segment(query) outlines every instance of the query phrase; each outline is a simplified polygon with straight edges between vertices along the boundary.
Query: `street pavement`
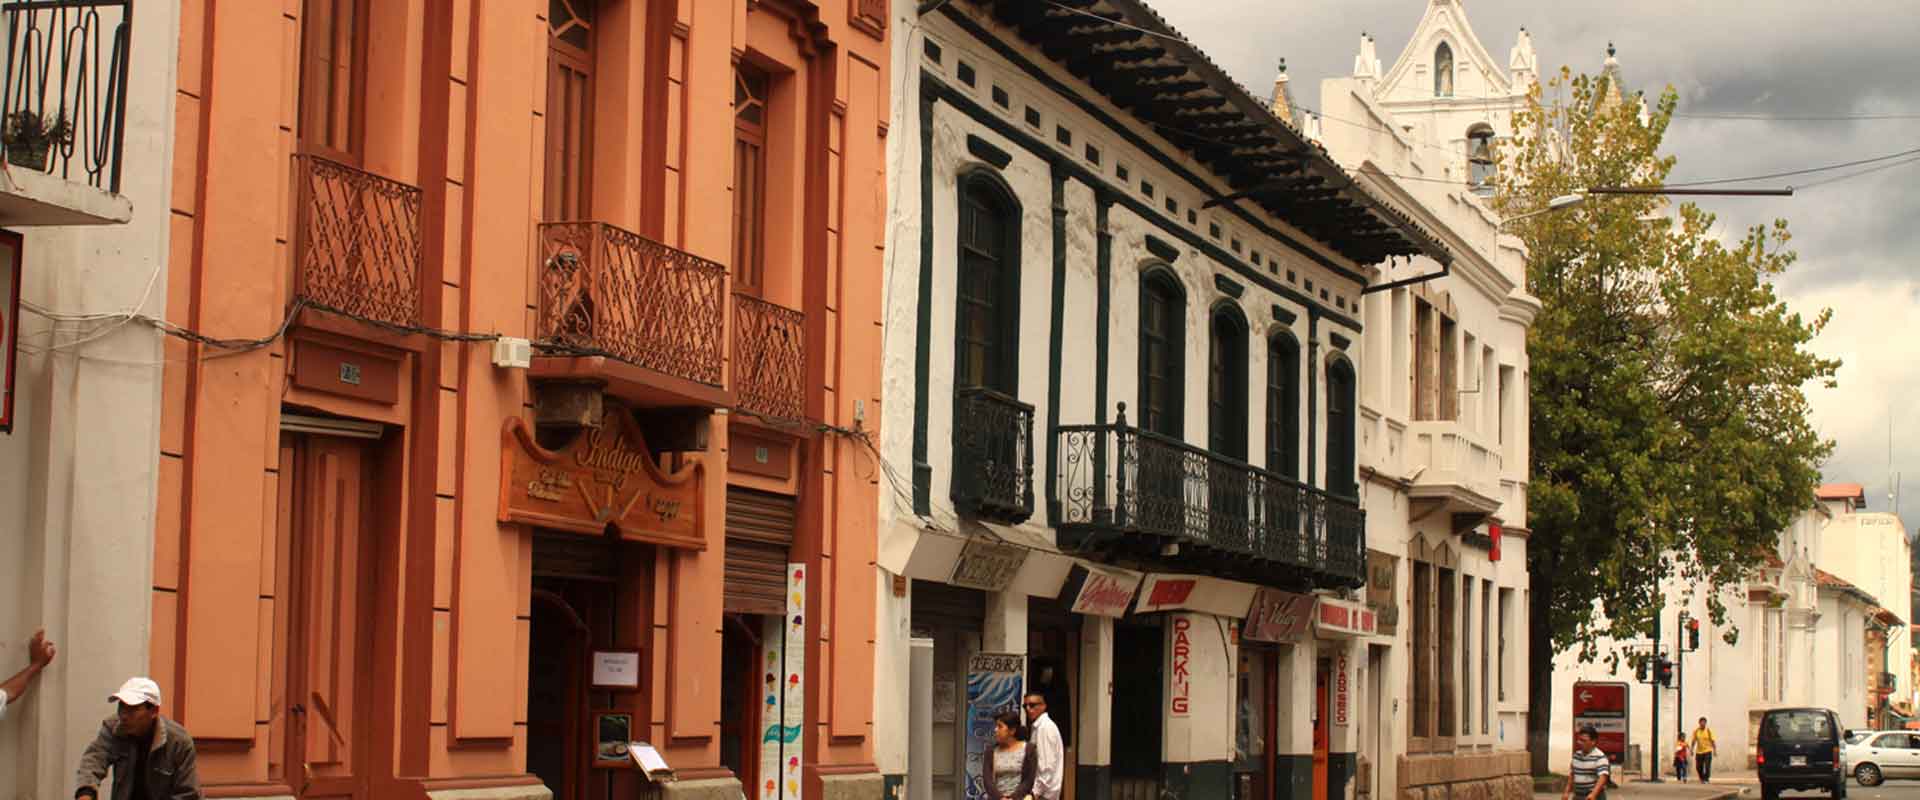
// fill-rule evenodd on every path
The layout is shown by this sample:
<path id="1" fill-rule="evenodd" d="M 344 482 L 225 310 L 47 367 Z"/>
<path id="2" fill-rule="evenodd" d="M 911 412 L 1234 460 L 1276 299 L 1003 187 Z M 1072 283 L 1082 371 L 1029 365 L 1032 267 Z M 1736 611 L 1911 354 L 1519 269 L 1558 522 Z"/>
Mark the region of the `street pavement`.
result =
<path id="1" fill-rule="evenodd" d="M 1711 784 L 1701 784 L 1697 782 L 1678 783 L 1668 779 L 1656 785 L 1629 775 L 1626 782 L 1608 794 L 1618 800 L 1761 800 L 1757 776 L 1752 772 L 1717 775 Z M 1847 794 L 1849 800 L 1920 800 L 1920 780 L 1890 779 L 1880 786 L 1867 788 L 1849 780 Z M 1823 797 L 1828 795 L 1817 792 L 1786 792 L 1784 797 L 1789 799 Z M 1559 793 L 1535 793 L 1535 800 L 1559 800 Z"/>

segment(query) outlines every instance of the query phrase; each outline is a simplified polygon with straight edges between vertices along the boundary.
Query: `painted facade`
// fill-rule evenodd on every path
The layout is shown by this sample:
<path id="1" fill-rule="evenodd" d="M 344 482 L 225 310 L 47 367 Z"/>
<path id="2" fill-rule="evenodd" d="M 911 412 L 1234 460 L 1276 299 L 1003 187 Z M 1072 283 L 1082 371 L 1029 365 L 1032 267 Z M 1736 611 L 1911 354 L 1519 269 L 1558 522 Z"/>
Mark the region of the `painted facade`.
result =
<path id="1" fill-rule="evenodd" d="M 1371 654 L 1398 700 L 1377 707 L 1377 737 L 1362 744 L 1362 780 L 1379 796 L 1525 796 L 1530 790 L 1526 732 L 1530 677 L 1526 669 L 1529 644 L 1526 498 L 1529 461 L 1527 332 L 1541 305 L 1525 289 L 1525 253 L 1519 240 L 1504 232 L 1488 201 L 1492 148 L 1512 134 L 1512 118 L 1535 81 L 1534 54 L 1523 30 L 1505 69 L 1489 57 L 1456 2 L 1434 0 L 1392 69 L 1382 72 L 1373 40 L 1363 36 L 1353 75 L 1322 82 L 1318 114 L 1307 118 L 1332 156 L 1367 185 L 1415 212 L 1420 223 L 1442 233 L 1455 257 L 1448 265 L 1422 255 L 1385 265 L 1379 289 L 1366 294 L 1359 427 L 1363 504 L 1368 509 L 1369 597 L 1395 624 Z"/>
<path id="2" fill-rule="evenodd" d="M 880 221 L 889 115 L 887 17 L 870 2 L 631 0 L 291 0 L 181 4 L 171 188 L 152 207 L 171 209 L 165 318 L 224 343 L 167 339 L 156 441 L 159 483 L 151 568 L 151 671 L 200 745 L 199 777 L 218 796 L 579 798 L 642 792 L 648 777 L 631 766 L 629 742 L 649 742 L 677 776 L 662 791 L 676 797 L 879 797 L 872 753 L 873 512 L 879 478 L 865 443 L 879 422 Z"/>
<path id="3" fill-rule="evenodd" d="M 73 770 L 101 720 L 114 711 L 103 699 L 129 676 L 146 672 L 150 552 L 144 533 L 153 527 L 155 451 L 161 428 L 162 348 L 157 330 L 131 315 L 160 317 L 168 295 L 170 156 L 175 125 L 170 100 L 179 4 L 100 1 L 63 8 L 5 8 L 0 17 L 18 46 L 30 31 L 55 43 L 55 72 L 39 73 L 23 47 L 10 47 L 4 110 L 9 119 L 23 111 L 46 118 L 91 116 L 103 125 L 76 133 L 71 153 L 17 154 L 9 141 L 5 179 L 0 181 L 0 369 L 11 397 L 0 399 L 0 626 L 0 671 L 10 675 L 26 665 L 26 640 L 42 626 L 60 654 L 23 697 L 9 704 L 0 731 L 0 796 L 71 797 Z M 124 74 L 107 67 L 116 54 L 128 58 Z M 57 71 L 61 61 L 89 71 Z M 21 92 L 23 76 L 39 91 Z"/>
<path id="4" fill-rule="evenodd" d="M 1342 171 L 1137 1 L 1107 0 L 1090 10 L 1133 27 L 1031 11 L 1021 2 L 953 2 L 920 16 L 914 3 L 897 3 L 895 58 L 900 87 L 892 142 L 883 462 L 896 484 L 881 500 L 880 567 L 895 578 L 879 599 L 875 759 L 906 796 L 969 797 L 968 721 L 983 710 L 979 693 L 1008 657 L 1066 735 L 1069 797 L 1351 797 L 1360 793 L 1356 754 L 1396 692 L 1375 660 L 1379 612 L 1362 602 L 1368 518 L 1358 499 L 1355 408 L 1373 369 L 1361 294 L 1387 257 L 1448 250 L 1386 198 L 1348 186 Z M 1238 134 L 1248 150 L 1230 159 L 1195 142 Z M 1344 204 L 1347 222 L 1325 227 L 1321 213 Z M 1096 45 L 1128 57 L 1092 56 Z"/>

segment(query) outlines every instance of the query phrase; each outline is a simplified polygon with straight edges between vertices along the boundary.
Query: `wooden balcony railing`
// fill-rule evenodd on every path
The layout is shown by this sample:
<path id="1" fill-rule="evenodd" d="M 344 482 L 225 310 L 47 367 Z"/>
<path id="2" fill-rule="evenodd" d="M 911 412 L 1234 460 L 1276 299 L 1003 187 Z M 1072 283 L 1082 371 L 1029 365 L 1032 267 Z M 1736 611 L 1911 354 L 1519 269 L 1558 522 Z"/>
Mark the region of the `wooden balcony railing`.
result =
<path id="1" fill-rule="evenodd" d="M 306 155 L 297 158 L 298 201 L 295 290 L 298 297 L 314 305 L 364 319 L 396 326 L 418 325 L 420 318 L 420 233 L 421 192 L 417 188 L 317 156 Z"/>
<path id="2" fill-rule="evenodd" d="M 1007 523 L 1020 523 L 1031 517 L 1034 507 L 1033 474 L 1033 433 L 1034 407 L 1004 394 L 977 386 L 957 390 L 952 425 L 954 440 L 951 494 L 957 510 L 965 515 Z"/>
<path id="3" fill-rule="evenodd" d="M 797 420 L 803 418 L 805 410 L 805 354 L 804 313 L 745 294 L 735 294 L 732 382 L 742 410 L 777 420 Z"/>
<path id="4" fill-rule="evenodd" d="M 1053 499 L 1059 510 L 1056 525 L 1140 538 L 1155 553 L 1164 545 L 1182 545 L 1189 557 L 1221 556 L 1225 565 L 1256 564 L 1244 571 L 1258 572 L 1277 566 L 1311 573 L 1322 586 L 1359 586 L 1365 578 L 1365 515 L 1353 499 L 1338 497 L 1279 474 L 1154 433 L 1127 426 L 1124 403 L 1114 424 L 1061 426 L 1057 430 L 1060 470 Z"/>
<path id="5" fill-rule="evenodd" d="M 0 91 L 0 113 L 4 114 L 1 142 L 8 163 L 120 193 L 132 19 L 131 0 L 15 0 L 0 5 L 8 33 L 4 89 Z"/>
<path id="6" fill-rule="evenodd" d="M 722 386 L 726 268 L 720 264 L 608 224 L 596 222 L 561 222 L 541 224 L 542 259 L 540 264 L 538 336 L 544 346 L 578 354 L 603 355 L 656 372 L 713 387 Z"/>

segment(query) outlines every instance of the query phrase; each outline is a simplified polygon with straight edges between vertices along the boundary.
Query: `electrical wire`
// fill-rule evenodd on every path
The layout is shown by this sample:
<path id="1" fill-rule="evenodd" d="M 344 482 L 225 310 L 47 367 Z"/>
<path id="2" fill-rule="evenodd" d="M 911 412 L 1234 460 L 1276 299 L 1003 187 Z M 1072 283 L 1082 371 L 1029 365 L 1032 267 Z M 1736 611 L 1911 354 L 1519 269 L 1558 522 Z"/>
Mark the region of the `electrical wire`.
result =
<path id="1" fill-rule="evenodd" d="M 1762 121 L 1860 121 L 1883 120 L 1907 120 L 1920 119 L 1920 113 L 1877 113 L 1822 115 L 1799 115 L 1753 114 L 1730 112 L 1676 112 L 1671 116 L 1678 118 L 1717 120 Z"/>
<path id="2" fill-rule="evenodd" d="M 1897 167 L 1908 165 L 1920 162 L 1920 155 L 1889 163 L 1881 164 L 1852 172 L 1826 178 L 1795 188 L 1802 191 Z"/>
<path id="3" fill-rule="evenodd" d="M 1758 181 L 1809 174 L 1886 161 L 1899 158 L 1920 155 L 1920 147 L 1886 155 L 1834 164 L 1753 176 L 1663 184 L 1675 188 Z"/>

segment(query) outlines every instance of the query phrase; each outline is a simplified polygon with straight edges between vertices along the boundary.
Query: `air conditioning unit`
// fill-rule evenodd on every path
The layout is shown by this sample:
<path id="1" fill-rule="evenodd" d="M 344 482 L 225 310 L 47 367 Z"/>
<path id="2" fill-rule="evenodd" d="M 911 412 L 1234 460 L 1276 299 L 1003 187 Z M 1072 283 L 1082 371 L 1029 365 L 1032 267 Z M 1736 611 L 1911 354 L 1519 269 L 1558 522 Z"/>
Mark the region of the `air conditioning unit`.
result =
<path id="1" fill-rule="evenodd" d="M 525 369 L 529 367 L 532 355 L 531 344 L 528 339 L 515 337 L 502 337 L 493 342 L 492 362 L 497 368 L 516 369 Z"/>

